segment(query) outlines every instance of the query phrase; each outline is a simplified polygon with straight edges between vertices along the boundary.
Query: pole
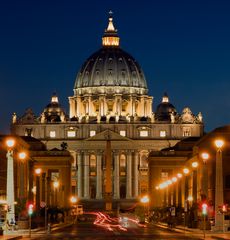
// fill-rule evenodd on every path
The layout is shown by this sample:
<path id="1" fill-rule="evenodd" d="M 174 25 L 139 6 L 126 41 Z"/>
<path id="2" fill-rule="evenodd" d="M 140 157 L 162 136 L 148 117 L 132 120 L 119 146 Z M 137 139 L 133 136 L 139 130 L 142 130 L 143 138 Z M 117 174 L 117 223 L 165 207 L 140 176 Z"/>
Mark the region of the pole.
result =
<path id="1" fill-rule="evenodd" d="M 218 231 L 222 231 L 223 227 L 223 216 L 221 216 L 222 214 L 218 211 L 218 207 L 223 205 L 223 178 L 222 159 L 222 152 L 220 148 L 219 148 L 216 153 L 216 173 L 215 192 L 215 230 Z"/>
<path id="2" fill-rule="evenodd" d="M 225 232 L 225 212 L 223 212 L 223 232 Z"/>
<path id="3" fill-rule="evenodd" d="M 29 238 L 31 238 L 31 214 L 29 214 Z"/>
<path id="4" fill-rule="evenodd" d="M 203 213 L 203 228 L 204 240 L 205 238 L 205 230 L 206 226 L 204 225 L 206 225 L 205 216 Z"/>
<path id="5" fill-rule="evenodd" d="M 47 206 L 45 206 L 45 233 L 47 233 Z"/>
<path id="6" fill-rule="evenodd" d="M 13 151 L 12 149 L 8 149 L 6 156 L 7 158 L 7 196 L 7 204 L 8 208 L 7 215 L 7 220 L 9 223 L 14 225 L 15 223 L 15 209 L 14 200 L 15 202 L 14 193 L 14 166 Z"/>

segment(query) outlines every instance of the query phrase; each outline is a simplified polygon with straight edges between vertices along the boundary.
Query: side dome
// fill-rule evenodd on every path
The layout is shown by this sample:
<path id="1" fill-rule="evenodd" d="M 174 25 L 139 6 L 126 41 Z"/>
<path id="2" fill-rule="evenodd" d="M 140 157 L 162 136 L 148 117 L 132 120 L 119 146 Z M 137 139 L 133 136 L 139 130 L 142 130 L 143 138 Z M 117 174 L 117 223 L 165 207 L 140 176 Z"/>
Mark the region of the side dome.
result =
<path id="1" fill-rule="evenodd" d="M 159 121 L 170 121 L 171 119 L 171 115 L 176 116 L 177 112 L 175 107 L 169 102 L 169 99 L 167 93 L 165 93 L 162 99 L 162 102 L 157 106 L 156 113 L 156 119 Z"/>
<path id="2" fill-rule="evenodd" d="M 59 103 L 59 101 L 57 95 L 54 93 L 51 98 L 51 102 L 45 107 L 41 115 L 40 119 L 41 123 L 50 122 L 65 122 L 67 116 L 66 115 L 64 111 Z"/>
<path id="3" fill-rule="evenodd" d="M 74 88 L 74 92 L 79 91 L 83 88 L 85 93 L 86 88 L 92 88 L 102 86 L 104 87 L 104 91 L 108 91 L 108 87 L 110 93 L 116 92 L 116 88 L 110 88 L 113 87 L 120 87 L 120 93 L 130 91 L 142 94 L 146 94 L 148 90 L 146 80 L 143 72 L 140 66 L 137 62 L 131 55 L 124 51 L 119 47 L 119 38 L 117 34 L 117 30 L 113 27 L 113 19 L 110 15 L 109 19 L 109 23 L 107 28 L 102 39 L 102 48 L 90 56 L 85 62 L 78 73 L 76 78 Z M 131 90 L 127 90 L 126 87 L 134 89 Z"/>

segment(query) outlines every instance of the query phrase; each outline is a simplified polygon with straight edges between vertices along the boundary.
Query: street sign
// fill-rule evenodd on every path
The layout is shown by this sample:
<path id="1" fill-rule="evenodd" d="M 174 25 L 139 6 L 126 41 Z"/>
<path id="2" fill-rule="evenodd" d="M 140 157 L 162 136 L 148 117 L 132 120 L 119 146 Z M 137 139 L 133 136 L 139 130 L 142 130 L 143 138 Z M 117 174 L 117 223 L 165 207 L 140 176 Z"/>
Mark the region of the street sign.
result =
<path id="1" fill-rule="evenodd" d="M 40 203 L 40 207 L 42 208 L 46 207 L 46 202 L 42 201 Z"/>

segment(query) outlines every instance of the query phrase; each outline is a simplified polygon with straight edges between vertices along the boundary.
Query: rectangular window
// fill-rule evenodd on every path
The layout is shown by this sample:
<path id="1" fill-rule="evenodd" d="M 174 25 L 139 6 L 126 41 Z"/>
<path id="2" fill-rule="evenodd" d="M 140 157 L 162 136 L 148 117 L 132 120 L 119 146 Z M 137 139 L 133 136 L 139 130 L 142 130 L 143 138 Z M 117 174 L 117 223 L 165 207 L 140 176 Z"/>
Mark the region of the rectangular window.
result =
<path id="1" fill-rule="evenodd" d="M 140 133 L 140 137 L 148 137 L 148 131 L 146 130 L 141 130 Z"/>
<path id="2" fill-rule="evenodd" d="M 56 132 L 54 131 L 50 131 L 50 133 L 49 134 L 51 138 L 55 138 L 56 136 Z"/>
<path id="3" fill-rule="evenodd" d="M 167 131 L 164 130 L 160 131 L 160 137 L 166 137 L 166 132 Z"/>
<path id="4" fill-rule="evenodd" d="M 67 135 L 69 138 L 74 137 L 76 136 L 76 132 L 73 130 L 71 130 L 67 132 Z"/>
<path id="5" fill-rule="evenodd" d="M 120 131 L 120 135 L 125 137 L 126 135 L 126 131 L 122 130 Z"/>
<path id="6" fill-rule="evenodd" d="M 96 135 L 96 131 L 95 130 L 91 130 L 90 133 L 90 137 L 95 136 Z"/>

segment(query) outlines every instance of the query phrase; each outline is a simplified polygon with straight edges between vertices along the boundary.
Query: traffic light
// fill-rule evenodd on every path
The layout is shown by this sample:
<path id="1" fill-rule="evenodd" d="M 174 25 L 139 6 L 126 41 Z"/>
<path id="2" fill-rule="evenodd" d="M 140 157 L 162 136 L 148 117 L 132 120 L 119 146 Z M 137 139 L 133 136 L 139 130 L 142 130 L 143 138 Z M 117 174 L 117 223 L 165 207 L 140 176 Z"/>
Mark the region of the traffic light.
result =
<path id="1" fill-rule="evenodd" d="M 203 215 L 207 215 L 208 205 L 206 203 L 202 203 L 202 213 Z"/>
<path id="2" fill-rule="evenodd" d="M 34 205 L 33 204 L 29 204 L 28 207 L 28 214 L 31 215 L 33 214 L 33 209 Z"/>

